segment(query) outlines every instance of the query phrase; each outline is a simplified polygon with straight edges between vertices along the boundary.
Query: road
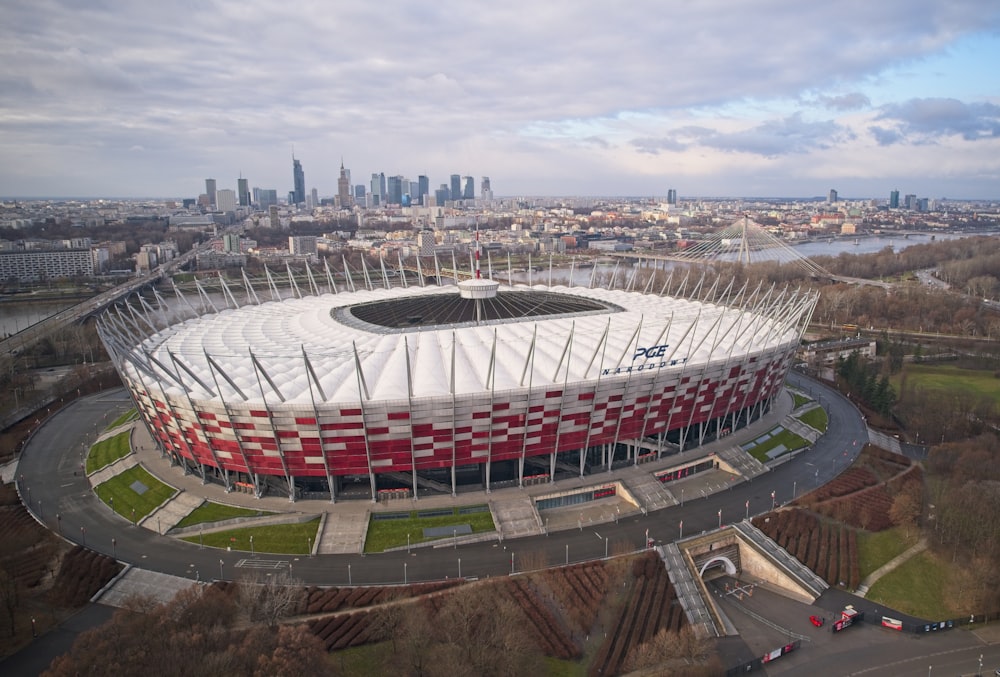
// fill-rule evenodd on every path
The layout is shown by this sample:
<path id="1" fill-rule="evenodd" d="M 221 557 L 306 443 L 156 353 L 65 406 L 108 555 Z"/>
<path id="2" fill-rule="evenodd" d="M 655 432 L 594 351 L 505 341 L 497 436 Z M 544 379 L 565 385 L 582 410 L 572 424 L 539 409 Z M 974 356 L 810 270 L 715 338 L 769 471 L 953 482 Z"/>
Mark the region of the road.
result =
<path id="1" fill-rule="evenodd" d="M 685 536 L 718 527 L 721 518 L 723 524 L 768 511 L 774 502 L 781 504 L 833 478 L 851 463 L 867 439 L 864 423 L 856 408 L 834 391 L 793 373 L 788 380 L 809 392 L 826 407 L 830 420 L 829 430 L 812 449 L 751 482 L 732 485 L 730 489 L 659 511 L 589 528 L 553 532 L 547 536 L 483 543 L 369 555 L 259 556 L 201 548 L 136 527 L 116 515 L 99 501 L 82 471 L 83 456 L 101 430 L 120 413 L 132 407 L 123 390 L 74 401 L 34 432 L 19 463 L 18 474 L 22 495 L 38 518 L 68 539 L 143 568 L 180 576 L 232 579 L 238 567 L 291 567 L 295 576 L 308 584 L 384 584 L 432 580 L 457 576 L 480 577 L 501 575 L 520 570 L 521 558 L 554 564 L 601 558 L 609 546 L 641 548 L 647 531 L 652 539 L 666 543 L 679 537 L 681 520 Z M 336 507 L 332 505 L 330 519 L 336 519 Z"/>

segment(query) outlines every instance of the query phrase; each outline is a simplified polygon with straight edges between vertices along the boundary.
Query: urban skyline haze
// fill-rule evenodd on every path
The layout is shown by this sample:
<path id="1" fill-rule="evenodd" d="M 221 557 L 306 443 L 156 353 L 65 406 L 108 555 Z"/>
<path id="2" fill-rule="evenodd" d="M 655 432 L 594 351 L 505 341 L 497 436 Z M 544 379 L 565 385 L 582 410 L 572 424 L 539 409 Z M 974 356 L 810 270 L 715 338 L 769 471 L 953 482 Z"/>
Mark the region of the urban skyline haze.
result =
<path id="1" fill-rule="evenodd" d="M 682 196 L 823 196 L 833 187 L 843 196 L 887 198 L 891 190 L 952 199 L 1000 198 L 1000 6 L 978 0 L 803 3 L 781 0 L 740 3 L 639 0 L 611 9 L 590 0 L 538 4 L 515 0 L 496 7 L 446 1 L 417 5 L 397 1 L 336 7 L 317 2 L 190 2 L 126 3 L 92 0 L 14 0 L 6 5 L 0 47 L 7 70 L 0 78 L 0 196 L 196 197 L 208 176 L 235 190 L 238 176 L 284 195 L 294 188 L 288 159 L 292 151 L 305 168 L 305 189 L 335 196 L 342 157 L 356 185 L 374 172 L 431 177 L 432 189 L 454 173 L 491 177 L 497 195 L 664 196 L 671 187 Z"/>

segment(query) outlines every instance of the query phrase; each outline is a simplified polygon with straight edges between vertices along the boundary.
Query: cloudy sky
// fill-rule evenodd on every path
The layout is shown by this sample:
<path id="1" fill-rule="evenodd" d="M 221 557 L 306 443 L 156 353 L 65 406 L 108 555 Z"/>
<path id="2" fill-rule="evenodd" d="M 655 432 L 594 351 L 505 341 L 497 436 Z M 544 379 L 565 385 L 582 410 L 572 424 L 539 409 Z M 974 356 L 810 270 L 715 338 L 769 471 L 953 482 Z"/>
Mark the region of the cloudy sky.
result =
<path id="1" fill-rule="evenodd" d="M 240 171 L 253 185 L 286 193 L 292 186 L 291 155 L 304 165 L 307 187 L 333 195 L 342 157 L 354 183 L 367 183 L 372 172 L 429 177 L 433 188 L 455 174 L 490 177 L 496 195 L 663 195 L 672 187 L 682 196 L 815 196 L 836 187 L 842 196 L 886 197 L 891 189 L 933 198 L 1000 198 L 1000 4 L 994 0 L 630 0 L 620 3 L 574 0 L 324 2 L 300 0 L 5 0 L 0 29 L 0 196 L 198 196 L 208 176 L 233 189 Z"/>

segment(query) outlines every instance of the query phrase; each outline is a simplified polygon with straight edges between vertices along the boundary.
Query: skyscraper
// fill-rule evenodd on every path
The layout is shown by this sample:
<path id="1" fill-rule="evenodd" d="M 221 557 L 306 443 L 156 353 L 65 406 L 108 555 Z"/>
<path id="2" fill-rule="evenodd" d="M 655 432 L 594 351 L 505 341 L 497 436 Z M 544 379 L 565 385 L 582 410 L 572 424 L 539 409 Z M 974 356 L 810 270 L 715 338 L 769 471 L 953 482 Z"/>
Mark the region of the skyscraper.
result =
<path id="1" fill-rule="evenodd" d="M 206 190 L 206 195 L 208 196 L 208 200 L 211 207 L 214 208 L 216 204 L 216 180 L 210 178 L 205 180 Z"/>
<path id="2" fill-rule="evenodd" d="M 305 184 L 303 168 L 300 161 L 293 157 L 293 174 L 294 188 L 292 192 L 293 196 L 292 200 L 296 204 L 305 203 Z"/>
<path id="3" fill-rule="evenodd" d="M 248 179 L 241 177 L 238 180 L 237 186 L 238 202 L 240 206 L 250 206 L 250 194 L 248 184 Z"/>
<path id="4" fill-rule="evenodd" d="M 464 188 L 462 198 L 467 200 L 471 200 L 475 198 L 474 185 L 474 181 L 473 177 L 469 176 L 464 176 Z"/>
<path id="5" fill-rule="evenodd" d="M 386 203 L 391 204 L 402 205 L 403 187 L 403 182 L 405 181 L 405 177 L 397 175 L 388 178 Z"/>
<path id="6" fill-rule="evenodd" d="M 382 189 L 382 182 L 378 173 L 372 173 L 370 185 L 370 193 L 372 197 L 371 207 L 378 207 L 382 205 L 384 198 L 384 193 Z M 384 179 L 384 175 L 380 176 Z"/>
<path id="7" fill-rule="evenodd" d="M 828 197 L 828 202 L 832 204 L 836 203 L 838 200 L 838 192 L 834 189 L 830 189 Z"/>
<path id="8" fill-rule="evenodd" d="M 450 191 L 447 184 L 441 184 L 439 189 L 435 190 L 435 206 L 443 207 L 450 198 Z"/>
<path id="9" fill-rule="evenodd" d="M 450 175 L 450 198 L 453 200 L 458 200 L 462 199 L 461 184 L 461 177 L 457 174 Z"/>
<path id="10" fill-rule="evenodd" d="M 481 182 L 481 188 L 480 193 L 483 200 L 489 201 L 493 199 L 493 196 L 491 187 L 490 178 L 483 176 Z"/>
<path id="11" fill-rule="evenodd" d="M 231 189 L 218 189 L 216 195 L 217 202 L 216 207 L 217 211 L 228 212 L 235 212 L 237 204 L 237 197 L 235 192 Z"/>
<path id="12" fill-rule="evenodd" d="M 899 209 L 899 190 L 892 190 L 890 193 L 889 204 L 890 209 Z"/>
<path id="13" fill-rule="evenodd" d="M 667 198 L 667 205 L 677 205 L 677 193 L 675 189 L 668 189 Z"/>
<path id="14" fill-rule="evenodd" d="M 338 194 L 339 206 L 342 208 L 350 207 L 353 203 L 351 192 L 350 180 L 345 169 L 342 158 L 340 169 L 340 174 L 338 180 Z"/>
<path id="15" fill-rule="evenodd" d="M 416 203 L 420 204 L 424 204 L 424 197 L 429 194 L 429 177 L 425 175 L 418 175 L 418 187 Z"/>

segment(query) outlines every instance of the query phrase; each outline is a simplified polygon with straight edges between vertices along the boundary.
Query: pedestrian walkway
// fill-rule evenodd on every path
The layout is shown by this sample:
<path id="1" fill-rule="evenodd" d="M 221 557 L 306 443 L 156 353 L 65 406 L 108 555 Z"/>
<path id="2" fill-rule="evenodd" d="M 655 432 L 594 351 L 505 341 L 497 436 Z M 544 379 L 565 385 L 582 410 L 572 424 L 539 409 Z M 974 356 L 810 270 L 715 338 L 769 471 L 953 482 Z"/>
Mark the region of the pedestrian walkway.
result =
<path id="1" fill-rule="evenodd" d="M 926 539 L 921 539 L 920 541 L 873 572 L 863 579 L 855 593 L 860 597 L 865 597 L 870 589 L 875 582 L 907 561 L 927 549 L 928 543 Z"/>

